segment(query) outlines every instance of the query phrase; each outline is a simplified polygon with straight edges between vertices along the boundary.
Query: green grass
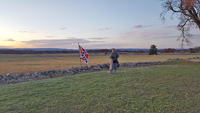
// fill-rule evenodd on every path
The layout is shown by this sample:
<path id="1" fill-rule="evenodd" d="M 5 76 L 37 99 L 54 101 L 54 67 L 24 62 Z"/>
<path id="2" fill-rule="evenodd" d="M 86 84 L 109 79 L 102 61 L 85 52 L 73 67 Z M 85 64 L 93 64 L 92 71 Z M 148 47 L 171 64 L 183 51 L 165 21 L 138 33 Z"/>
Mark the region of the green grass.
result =
<path id="1" fill-rule="evenodd" d="M 96 112 L 97 113 L 109 113 L 113 112 L 120 113 L 126 112 L 127 113 L 139 112 L 144 113 L 158 113 L 156 112 L 169 113 L 178 112 L 185 113 L 200 112 L 200 63 L 195 63 L 184 61 L 174 61 L 157 66 L 134 68 L 119 68 L 116 74 L 108 74 L 108 71 L 102 71 L 79 74 L 76 75 L 35 81 L 0 86 L 0 112 L 5 113 L 22 113 L 26 112 L 39 113 L 64 113 L 62 112 L 71 113 L 69 112 L 77 113 L 81 112 L 88 113 Z"/>

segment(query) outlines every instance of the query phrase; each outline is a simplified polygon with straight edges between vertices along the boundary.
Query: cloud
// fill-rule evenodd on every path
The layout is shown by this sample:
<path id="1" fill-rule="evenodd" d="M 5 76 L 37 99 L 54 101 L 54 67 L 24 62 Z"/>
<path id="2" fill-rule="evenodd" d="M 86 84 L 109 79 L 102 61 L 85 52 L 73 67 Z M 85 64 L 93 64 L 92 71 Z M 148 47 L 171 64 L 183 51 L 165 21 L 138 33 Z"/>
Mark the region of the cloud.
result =
<path id="1" fill-rule="evenodd" d="M 0 49 L 4 49 L 7 48 L 5 49 L 12 48 L 11 46 L 0 46 Z"/>
<path id="2" fill-rule="evenodd" d="M 177 34 L 174 34 L 174 32 L 167 30 L 162 30 L 158 29 L 156 30 L 152 30 L 141 32 L 139 37 L 141 38 L 139 39 L 145 39 L 143 40 L 152 39 L 158 39 L 171 38 L 175 38 L 178 36 L 174 36 Z"/>
<path id="3" fill-rule="evenodd" d="M 45 37 L 52 38 L 56 36 L 51 35 L 49 36 L 47 36 Z"/>
<path id="4" fill-rule="evenodd" d="M 180 37 L 178 36 L 161 36 L 163 37 L 159 37 L 149 38 L 150 39 L 167 39 L 174 38 L 175 39 Z"/>
<path id="5" fill-rule="evenodd" d="M 131 32 L 127 32 L 123 33 L 120 37 L 119 35 L 120 40 L 122 39 L 125 40 L 123 39 L 127 40 L 125 39 L 130 39 L 138 37 L 138 33 L 134 31 L 129 31 Z"/>
<path id="6" fill-rule="evenodd" d="M 162 28 L 177 28 L 177 26 L 175 25 L 171 25 L 173 26 L 166 26 Z"/>
<path id="7" fill-rule="evenodd" d="M 165 26 L 162 28 L 168 29 L 172 28 L 177 29 L 177 25 L 172 25 L 170 26 Z M 198 30 L 199 28 L 195 26 L 190 26 L 190 29 L 194 30 Z"/>
<path id="8" fill-rule="evenodd" d="M 193 34 L 192 37 L 196 38 L 200 38 L 200 34 Z"/>
<path id="9" fill-rule="evenodd" d="M 59 29 L 61 30 L 65 30 L 67 28 L 65 27 L 61 28 Z"/>
<path id="10" fill-rule="evenodd" d="M 36 32 L 30 31 L 18 31 L 21 33 L 34 33 Z"/>
<path id="11" fill-rule="evenodd" d="M 89 39 L 100 40 L 107 39 L 109 37 L 105 37 L 101 38 L 87 38 Z"/>
<path id="12" fill-rule="evenodd" d="M 84 45 L 85 48 L 96 49 L 106 49 L 117 48 L 115 49 L 122 48 L 128 48 L 133 47 L 134 44 L 132 43 L 125 43 L 127 44 L 123 43 L 111 42 L 107 43 L 95 44 L 97 43 L 93 44 Z"/>
<path id="13" fill-rule="evenodd" d="M 97 29 L 102 31 L 103 30 L 108 30 L 112 28 L 110 27 L 106 27 L 106 28 Z"/>
<path id="14" fill-rule="evenodd" d="M 132 28 L 134 28 L 138 29 L 139 28 L 144 28 L 154 26 L 152 25 L 145 26 L 141 25 L 137 25 Z"/>
<path id="15" fill-rule="evenodd" d="M 139 40 L 146 41 L 148 39 L 156 39 L 169 38 L 173 38 L 170 36 L 175 35 L 173 36 L 177 35 L 176 31 L 175 30 L 171 31 L 172 30 L 158 29 L 153 29 L 151 30 L 144 30 L 139 32 L 133 31 L 126 32 L 122 34 L 120 34 L 122 35 L 118 37 L 121 39 L 126 40 L 134 39 L 135 41 L 136 39 Z"/>
<path id="16" fill-rule="evenodd" d="M 31 45 L 38 48 L 38 47 L 49 48 L 74 48 L 75 45 L 76 47 L 78 43 L 85 44 L 94 43 L 99 42 L 97 43 L 102 42 L 106 42 L 104 41 L 91 41 L 86 39 L 70 38 L 68 39 L 60 39 L 44 40 L 34 40 L 26 41 L 22 41 L 22 43 L 29 45 Z"/>
<path id="17" fill-rule="evenodd" d="M 12 39 L 8 39 L 3 41 L 9 41 L 13 42 L 16 41 Z"/>

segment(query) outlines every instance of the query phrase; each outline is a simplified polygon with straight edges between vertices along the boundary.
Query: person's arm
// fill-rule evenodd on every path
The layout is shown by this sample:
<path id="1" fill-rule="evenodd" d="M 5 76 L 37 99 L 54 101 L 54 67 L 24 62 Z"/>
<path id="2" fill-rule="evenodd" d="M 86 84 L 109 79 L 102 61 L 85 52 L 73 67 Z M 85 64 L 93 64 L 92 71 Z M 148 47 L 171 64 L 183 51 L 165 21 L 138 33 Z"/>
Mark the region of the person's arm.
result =
<path id="1" fill-rule="evenodd" d="M 117 52 L 117 57 L 118 59 L 119 55 Z"/>
<path id="2" fill-rule="evenodd" d="M 112 59 L 112 54 L 108 57 L 111 59 Z"/>

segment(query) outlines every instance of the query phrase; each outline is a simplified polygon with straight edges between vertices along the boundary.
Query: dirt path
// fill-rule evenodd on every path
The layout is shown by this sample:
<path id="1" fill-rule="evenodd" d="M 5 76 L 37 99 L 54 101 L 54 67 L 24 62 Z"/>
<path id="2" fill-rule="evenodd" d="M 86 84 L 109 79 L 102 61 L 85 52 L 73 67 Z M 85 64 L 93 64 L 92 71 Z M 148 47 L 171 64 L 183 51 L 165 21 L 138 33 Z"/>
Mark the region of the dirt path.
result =
<path id="1" fill-rule="evenodd" d="M 200 59 L 190 59 L 187 61 L 196 62 L 200 62 Z"/>

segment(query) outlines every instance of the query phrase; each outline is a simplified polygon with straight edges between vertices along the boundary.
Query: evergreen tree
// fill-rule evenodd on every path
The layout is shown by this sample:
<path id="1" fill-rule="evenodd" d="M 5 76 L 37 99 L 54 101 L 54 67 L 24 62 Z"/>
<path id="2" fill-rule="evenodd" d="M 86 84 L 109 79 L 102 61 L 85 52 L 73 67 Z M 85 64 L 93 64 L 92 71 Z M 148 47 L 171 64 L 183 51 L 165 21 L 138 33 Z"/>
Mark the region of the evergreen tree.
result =
<path id="1" fill-rule="evenodd" d="M 157 49 L 155 45 L 151 45 L 149 52 L 149 55 L 155 55 L 153 54 L 157 55 Z"/>

